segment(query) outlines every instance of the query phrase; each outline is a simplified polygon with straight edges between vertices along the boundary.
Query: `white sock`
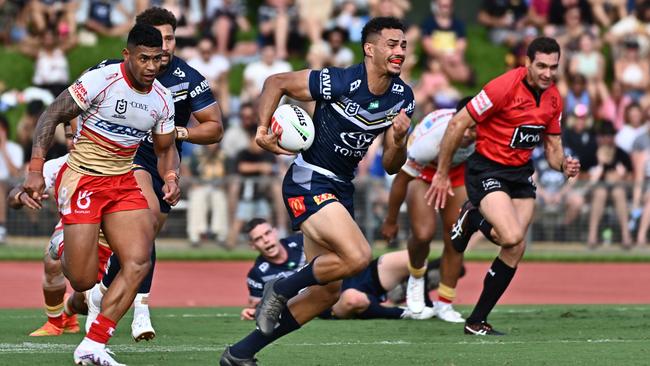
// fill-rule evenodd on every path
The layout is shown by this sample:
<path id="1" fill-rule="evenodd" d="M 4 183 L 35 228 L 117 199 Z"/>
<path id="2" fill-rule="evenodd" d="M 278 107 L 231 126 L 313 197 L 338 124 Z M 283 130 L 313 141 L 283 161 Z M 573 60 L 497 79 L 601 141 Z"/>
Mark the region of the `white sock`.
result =
<path id="1" fill-rule="evenodd" d="M 101 290 L 100 291 L 100 286 L 101 285 L 97 284 L 91 289 L 90 294 L 90 301 L 92 301 L 93 305 L 99 308 L 101 308 L 102 298 L 103 300 L 103 294 Z"/>
<path id="2" fill-rule="evenodd" d="M 92 340 L 87 337 L 84 337 L 82 341 L 79 346 L 79 347 L 96 349 L 103 349 L 105 348 L 105 344 L 97 342 Z"/>
<path id="3" fill-rule="evenodd" d="M 134 307 L 134 318 L 138 316 L 143 316 L 150 317 L 148 302 L 149 293 L 138 293 L 135 298 L 133 303 Z"/>

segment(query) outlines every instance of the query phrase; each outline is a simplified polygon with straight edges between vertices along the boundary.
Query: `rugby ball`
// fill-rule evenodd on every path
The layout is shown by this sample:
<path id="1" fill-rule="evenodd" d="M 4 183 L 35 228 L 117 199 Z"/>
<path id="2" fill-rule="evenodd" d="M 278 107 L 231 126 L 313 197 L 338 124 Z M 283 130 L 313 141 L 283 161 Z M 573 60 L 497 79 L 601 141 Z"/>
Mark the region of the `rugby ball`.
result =
<path id="1" fill-rule="evenodd" d="M 282 130 L 278 142 L 281 147 L 292 152 L 298 152 L 306 150 L 312 145 L 315 135 L 315 130 L 313 122 L 311 118 L 307 112 L 298 106 L 289 104 L 283 104 L 276 109 L 272 116 L 270 129 L 274 132 Z"/>

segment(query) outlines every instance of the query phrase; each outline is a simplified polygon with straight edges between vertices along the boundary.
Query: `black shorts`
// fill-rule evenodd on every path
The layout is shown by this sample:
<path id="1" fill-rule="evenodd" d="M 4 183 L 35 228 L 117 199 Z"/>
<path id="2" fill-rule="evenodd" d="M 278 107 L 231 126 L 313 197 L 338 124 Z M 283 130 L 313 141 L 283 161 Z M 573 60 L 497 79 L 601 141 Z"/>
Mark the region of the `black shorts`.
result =
<path id="1" fill-rule="evenodd" d="M 536 198 L 536 186 L 532 177 L 534 170 L 532 160 L 522 166 L 507 166 L 493 161 L 475 152 L 468 158 L 465 173 L 465 182 L 468 198 L 474 206 L 478 207 L 481 201 L 487 194 L 497 191 L 503 191 L 512 198 Z"/>
<path id="2" fill-rule="evenodd" d="M 152 187 L 156 196 L 158 200 L 161 213 L 168 214 L 171 210 L 171 206 L 167 202 L 163 200 L 164 194 L 162 188 L 164 185 L 164 181 L 160 176 L 156 167 L 150 162 L 148 160 L 141 157 L 140 154 L 136 154 L 136 156 L 134 159 L 134 164 L 132 170 L 142 170 L 146 171 L 151 175 L 152 181 Z"/>
<path id="3" fill-rule="evenodd" d="M 325 206 L 333 202 L 340 202 L 354 219 L 354 209 L 353 200 L 354 186 L 352 182 L 341 181 L 330 178 L 317 172 L 305 167 L 299 166 L 294 163 L 289 168 L 284 178 L 282 190 L 283 194 L 283 200 L 289 213 L 293 230 L 300 230 L 300 226 L 305 220 Z"/>
<path id="4" fill-rule="evenodd" d="M 378 259 L 373 259 L 367 268 L 353 277 L 345 278 L 342 283 L 341 292 L 342 292 L 348 289 L 354 289 L 364 293 L 370 296 L 373 296 L 377 298 L 380 303 L 386 300 L 386 290 L 381 285 L 378 273 Z"/>

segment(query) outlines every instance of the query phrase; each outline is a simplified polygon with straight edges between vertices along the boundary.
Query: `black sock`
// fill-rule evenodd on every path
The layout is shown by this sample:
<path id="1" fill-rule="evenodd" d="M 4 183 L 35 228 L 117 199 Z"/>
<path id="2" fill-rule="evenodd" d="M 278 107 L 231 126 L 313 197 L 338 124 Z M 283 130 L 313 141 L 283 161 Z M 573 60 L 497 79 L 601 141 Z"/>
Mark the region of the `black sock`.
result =
<path id="1" fill-rule="evenodd" d="M 495 244 L 500 245 L 500 244 L 496 242 L 491 233 L 492 228 L 493 228 L 492 224 L 491 224 L 481 216 L 482 220 L 480 222 L 478 226 L 478 228 L 488 240 Z"/>
<path id="2" fill-rule="evenodd" d="M 108 263 L 108 267 L 105 274 L 102 279 L 102 284 L 107 288 L 109 287 L 116 276 L 120 269 L 120 264 L 119 259 L 114 252 L 109 259 Z"/>
<path id="3" fill-rule="evenodd" d="M 478 230 L 481 222 L 484 219 L 482 215 L 478 209 L 472 209 L 467 215 L 467 222 L 466 229 L 468 233 L 473 233 Z"/>
<path id="4" fill-rule="evenodd" d="M 280 318 L 279 326 L 275 328 L 270 336 L 265 336 L 257 328 L 242 340 L 230 347 L 230 352 L 234 357 L 246 359 L 251 358 L 263 348 L 274 341 L 287 334 L 300 328 L 300 326 L 292 315 L 287 306 L 283 311 Z"/>
<path id="5" fill-rule="evenodd" d="M 288 277 L 278 280 L 274 285 L 274 290 L 279 294 L 289 299 L 295 296 L 302 289 L 314 285 L 322 284 L 314 277 L 313 268 L 315 261 L 318 257 L 315 257 L 310 263 Z"/>
<path id="6" fill-rule="evenodd" d="M 360 319 L 375 319 L 379 318 L 384 319 L 400 319 L 402 314 L 405 310 L 398 307 L 385 307 L 380 304 L 377 298 L 373 296 L 368 296 L 370 303 L 367 309 L 363 312 L 356 316 Z"/>
<path id="7" fill-rule="evenodd" d="M 514 276 L 516 269 L 508 266 L 497 256 L 485 277 L 483 290 L 475 307 L 471 315 L 467 319 L 467 323 L 473 324 L 482 322 L 487 320 L 488 315 L 496 304 L 505 291 Z"/>
<path id="8" fill-rule="evenodd" d="M 151 258 L 151 262 L 152 264 L 148 274 L 147 275 L 143 280 L 138 290 L 138 293 L 142 293 L 146 294 L 151 292 L 152 281 L 155 267 L 156 263 L 156 259 L 155 242 L 152 251 Z"/>

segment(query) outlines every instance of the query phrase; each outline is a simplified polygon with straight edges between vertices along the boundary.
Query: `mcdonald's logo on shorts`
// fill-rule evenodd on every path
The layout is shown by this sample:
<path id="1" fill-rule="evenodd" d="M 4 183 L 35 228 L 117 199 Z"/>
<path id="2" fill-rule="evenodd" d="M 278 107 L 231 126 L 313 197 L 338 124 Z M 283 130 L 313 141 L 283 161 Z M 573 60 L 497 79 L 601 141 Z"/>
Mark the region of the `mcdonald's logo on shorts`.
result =
<path id="1" fill-rule="evenodd" d="M 304 196 L 300 196 L 296 197 L 292 197 L 287 199 L 288 204 L 291 209 L 293 216 L 297 218 L 298 217 L 306 212 L 306 207 L 304 201 Z"/>

